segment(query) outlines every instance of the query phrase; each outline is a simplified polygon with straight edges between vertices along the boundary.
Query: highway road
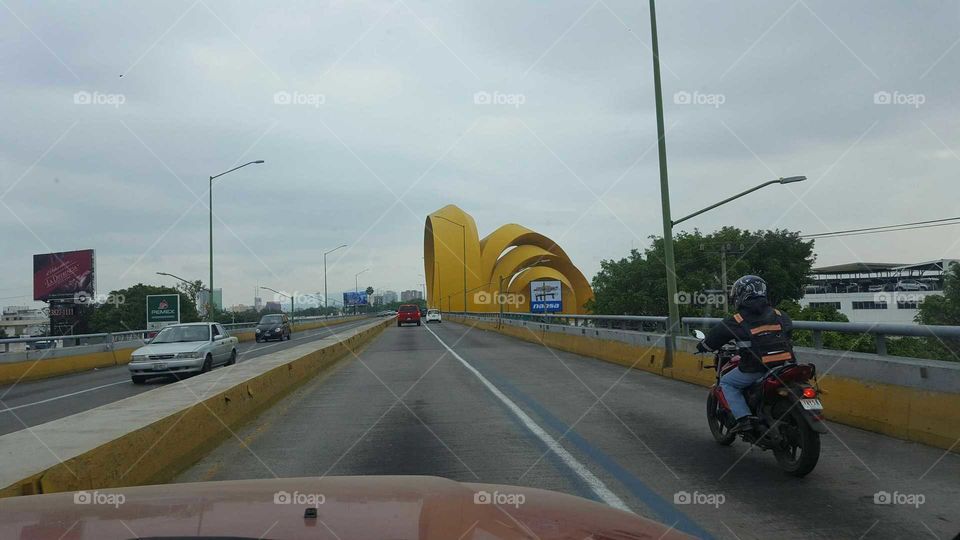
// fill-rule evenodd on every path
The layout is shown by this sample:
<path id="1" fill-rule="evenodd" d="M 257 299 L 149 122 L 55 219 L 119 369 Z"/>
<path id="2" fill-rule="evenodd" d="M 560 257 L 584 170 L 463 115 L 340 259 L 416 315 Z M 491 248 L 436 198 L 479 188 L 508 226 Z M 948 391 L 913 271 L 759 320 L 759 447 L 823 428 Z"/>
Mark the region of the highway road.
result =
<path id="1" fill-rule="evenodd" d="M 133 385 L 127 367 L 123 365 L 104 368 L 34 381 L 27 381 L 12 385 L 0 386 L 0 435 L 16 431 L 152 390 L 162 385 L 174 382 L 173 378 L 154 378 L 144 385 Z M 363 320 L 334 326 L 293 333 L 289 341 L 257 343 L 253 341 L 238 344 L 238 362 L 248 361 L 261 356 L 357 327 L 369 321 Z"/>
<path id="2" fill-rule="evenodd" d="M 769 452 L 750 452 L 742 441 L 725 448 L 714 444 L 704 420 L 705 388 L 448 322 L 428 327 L 391 327 L 356 354 L 294 392 L 249 423 L 176 480 L 187 481 L 331 475 L 434 475 L 461 481 L 500 483 L 558 490 L 626 508 L 704 538 L 854 538 L 953 537 L 960 528 L 958 493 L 960 455 L 836 424 L 823 442 L 823 453 L 817 469 L 803 480 L 783 475 Z M 875 494 L 886 491 L 903 503 L 909 494 L 923 496 L 922 504 L 875 505 Z M 675 504 L 686 492 L 693 504 Z"/>

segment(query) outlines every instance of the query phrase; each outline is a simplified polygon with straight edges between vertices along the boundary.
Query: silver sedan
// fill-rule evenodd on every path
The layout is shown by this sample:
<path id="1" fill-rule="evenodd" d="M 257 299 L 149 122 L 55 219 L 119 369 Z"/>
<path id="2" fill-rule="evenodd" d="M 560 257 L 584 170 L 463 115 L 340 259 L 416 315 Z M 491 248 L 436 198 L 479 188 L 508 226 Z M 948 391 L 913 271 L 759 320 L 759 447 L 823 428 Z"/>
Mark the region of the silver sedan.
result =
<path id="1" fill-rule="evenodd" d="M 187 376 L 193 374 L 206 372 L 218 365 L 231 365 L 236 363 L 238 338 L 231 336 L 220 324 L 205 322 L 173 325 L 163 328 L 149 344 L 133 351 L 128 367 L 134 384 L 144 384 L 148 378 L 159 376 Z"/>

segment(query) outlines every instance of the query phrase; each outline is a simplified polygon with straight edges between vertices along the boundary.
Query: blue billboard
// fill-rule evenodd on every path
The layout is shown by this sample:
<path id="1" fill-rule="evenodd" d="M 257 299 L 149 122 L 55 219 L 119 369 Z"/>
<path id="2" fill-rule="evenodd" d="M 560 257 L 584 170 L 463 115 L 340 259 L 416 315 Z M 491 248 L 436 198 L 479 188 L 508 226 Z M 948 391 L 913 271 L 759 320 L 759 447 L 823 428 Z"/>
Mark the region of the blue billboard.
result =
<path id="1" fill-rule="evenodd" d="M 542 281 L 532 281 L 530 284 L 530 309 L 531 313 L 553 313 L 562 311 L 562 293 L 561 282 L 558 280 L 546 280 Z"/>
<path id="2" fill-rule="evenodd" d="M 368 297 L 366 292 L 343 292 L 343 306 L 351 306 L 368 305 Z"/>

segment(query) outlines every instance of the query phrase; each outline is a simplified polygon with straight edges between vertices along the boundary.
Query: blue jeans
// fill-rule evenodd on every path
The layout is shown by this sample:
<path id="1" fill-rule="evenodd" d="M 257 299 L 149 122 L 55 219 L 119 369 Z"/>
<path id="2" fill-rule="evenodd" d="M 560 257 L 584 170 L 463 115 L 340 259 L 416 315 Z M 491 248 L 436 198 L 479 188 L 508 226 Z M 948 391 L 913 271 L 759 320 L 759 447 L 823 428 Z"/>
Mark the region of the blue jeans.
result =
<path id="1" fill-rule="evenodd" d="M 765 376 L 765 372 L 747 373 L 743 372 L 737 367 L 721 377 L 719 385 L 734 417 L 739 419 L 750 414 L 750 410 L 742 391 L 758 380 Z"/>

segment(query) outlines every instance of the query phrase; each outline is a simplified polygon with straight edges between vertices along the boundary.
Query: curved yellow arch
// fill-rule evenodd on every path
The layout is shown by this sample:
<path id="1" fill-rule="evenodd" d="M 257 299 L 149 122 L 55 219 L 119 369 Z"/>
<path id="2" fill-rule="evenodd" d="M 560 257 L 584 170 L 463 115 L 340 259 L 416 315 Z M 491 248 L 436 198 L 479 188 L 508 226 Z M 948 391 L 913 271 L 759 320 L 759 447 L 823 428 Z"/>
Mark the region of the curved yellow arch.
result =
<path id="1" fill-rule="evenodd" d="M 501 281 L 513 293 L 525 301 L 503 307 L 512 311 L 531 309 L 525 288 L 536 279 L 560 280 L 563 297 L 563 313 L 585 313 L 584 303 L 594 296 L 587 280 L 560 246 L 548 237 L 517 224 L 507 224 L 498 228 L 481 240 L 473 218 L 454 205 L 448 205 L 428 215 L 425 222 L 424 241 L 424 266 L 429 306 L 445 310 L 496 311 L 500 309 L 498 296 Z"/>

